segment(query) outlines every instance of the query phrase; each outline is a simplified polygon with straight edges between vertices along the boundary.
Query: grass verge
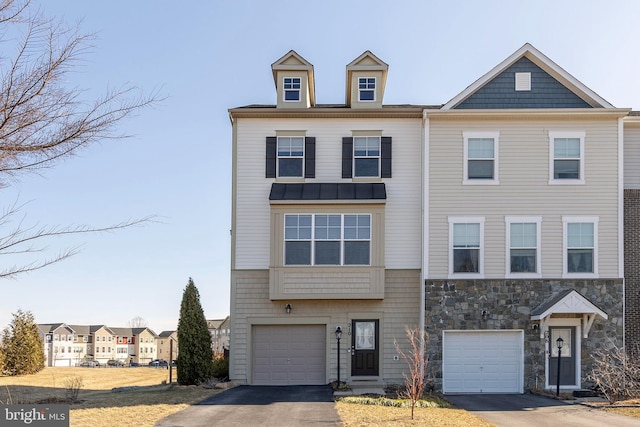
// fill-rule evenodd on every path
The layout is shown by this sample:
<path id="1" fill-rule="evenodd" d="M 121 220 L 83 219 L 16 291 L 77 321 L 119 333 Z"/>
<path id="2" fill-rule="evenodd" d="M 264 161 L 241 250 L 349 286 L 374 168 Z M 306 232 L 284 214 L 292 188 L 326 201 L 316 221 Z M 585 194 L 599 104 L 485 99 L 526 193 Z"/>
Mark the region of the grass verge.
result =
<path id="1" fill-rule="evenodd" d="M 70 406 L 70 426 L 114 427 L 114 425 L 126 427 L 135 427 L 154 426 L 158 420 L 215 394 L 221 391 L 192 386 L 167 385 L 169 370 L 143 367 L 137 368 L 91 368 L 51 367 L 33 375 L 14 377 L 0 377 L 0 403 L 54 402 L 66 399 L 67 392 L 65 385 L 68 379 L 78 377 L 82 378 L 83 388 L 79 391 L 78 402 Z M 124 391 L 114 392 L 113 388 L 124 388 Z M 176 377 L 174 370 L 173 376 L 174 382 Z"/>
<path id="2" fill-rule="evenodd" d="M 400 427 L 411 426 L 422 426 L 427 425 L 449 427 L 494 427 L 496 426 L 466 411 L 454 408 L 447 402 L 435 396 L 420 401 L 415 409 L 413 421 L 411 417 L 410 403 L 406 400 L 383 398 L 374 398 L 363 396 L 349 396 L 337 399 L 336 404 L 339 415 L 345 427 L 371 427 L 383 425 Z"/>

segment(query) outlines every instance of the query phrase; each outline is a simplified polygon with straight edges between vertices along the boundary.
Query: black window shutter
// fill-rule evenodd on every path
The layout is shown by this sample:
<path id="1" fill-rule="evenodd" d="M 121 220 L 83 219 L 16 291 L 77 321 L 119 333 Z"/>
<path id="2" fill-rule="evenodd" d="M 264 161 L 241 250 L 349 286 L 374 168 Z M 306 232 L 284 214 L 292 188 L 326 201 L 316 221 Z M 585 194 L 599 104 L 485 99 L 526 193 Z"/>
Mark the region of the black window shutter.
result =
<path id="1" fill-rule="evenodd" d="M 315 137 L 305 137 L 305 178 L 315 178 L 315 149 L 316 145 L 315 141 Z"/>
<path id="2" fill-rule="evenodd" d="M 381 178 L 392 178 L 392 137 L 381 137 Z"/>
<path id="3" fill-rule="evenodd" d="M 276 159 L 277 141 L 277 137 L 266 137 L 266 169 L 265 178 L 276 178 Z"/>
<path id="4" fill-rule="evenodd" d="M 343 137 L 342 142 L 342 178 L 352 178 L 353 152 L 353 137 Z"/>

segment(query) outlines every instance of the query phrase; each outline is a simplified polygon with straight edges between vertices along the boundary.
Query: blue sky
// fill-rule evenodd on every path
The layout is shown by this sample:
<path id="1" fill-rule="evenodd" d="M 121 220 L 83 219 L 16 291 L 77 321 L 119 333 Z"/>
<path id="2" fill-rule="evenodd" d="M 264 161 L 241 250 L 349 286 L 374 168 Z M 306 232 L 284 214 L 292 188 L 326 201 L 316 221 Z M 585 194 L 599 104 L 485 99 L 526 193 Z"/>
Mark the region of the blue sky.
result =
<path id="1" fill-rule="evenodd" d="M 444 104 L 528 41 L 539 50 L 616 107 L 640 108 L 640 59 L 636 46 L 640 36 L 640 2 L 634 1 L 438 1 L 347 1 L 325 0 L 320 2 L 224 0 L 175 2 L 143 0 L 131 1 L 33 0 L 46 13 L 80 25 L 82 32 L 98 34 L 92 49 L 69 77 L 69 84 L 86 89 L 89 96 L 99 97 L 108 88 L 128 84 L 141 87 L 148 93 L 158 90 L 166 99 L 121 124 L 119 131 L 133 136 L 125 140 L 105 141 L 39 175 L 26 175 L 11 188 L 2 190 L 2 209 L 15 200 L 25 203 L 26 224 L 103 226 L 146 215 L 157 215 L 160 222 L 116 232 L 72 237 L 48 242 L 51 252 L 81 244 L 81 252 L 69 260 L 36 272 L 0 282 L 4 289 L 0 303 L 0 327 L 6 325 L 17 308 L 33 311 L 37 321 L 123 326 L 136 315 L 145 318 L 156 332 L 176 328 L 182 292 L 190 276 L 196 281 L 206 318 L 222 318 L 229 313 L 231 162 L 231 129 L 227 109 L 249 104 L 275 104 L 275 90 L 270 65 L 292 48 L 314 65 L 317 103 L 344 103 L 346 65 L 367 49 L 390 65 L 384 104 Z"/>

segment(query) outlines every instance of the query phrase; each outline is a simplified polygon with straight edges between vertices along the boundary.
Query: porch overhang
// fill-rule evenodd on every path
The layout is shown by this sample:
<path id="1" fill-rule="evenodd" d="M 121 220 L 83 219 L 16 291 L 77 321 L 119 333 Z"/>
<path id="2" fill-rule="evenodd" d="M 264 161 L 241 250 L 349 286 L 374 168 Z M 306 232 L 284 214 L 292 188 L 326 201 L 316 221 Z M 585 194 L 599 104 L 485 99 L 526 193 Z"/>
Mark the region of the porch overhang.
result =
<path id="1" fill-rule="evenodd" d="M 570 289 L 562 292 L 553 298 L 538 307 L 532 311 L 531 321 L 539 321 L 540 325 L 539 329 L 540 333 L 540 338 L 544 338 L 544 334 L 548 329 L 548 322 L 552 315 L 559 317 L 582 315 L 582 332 L 583 338 L 587 338 L 591 327 L 595 319 L 599 316 L 604 320 L 608 320 L 608 315 L 576 290 Z"/>

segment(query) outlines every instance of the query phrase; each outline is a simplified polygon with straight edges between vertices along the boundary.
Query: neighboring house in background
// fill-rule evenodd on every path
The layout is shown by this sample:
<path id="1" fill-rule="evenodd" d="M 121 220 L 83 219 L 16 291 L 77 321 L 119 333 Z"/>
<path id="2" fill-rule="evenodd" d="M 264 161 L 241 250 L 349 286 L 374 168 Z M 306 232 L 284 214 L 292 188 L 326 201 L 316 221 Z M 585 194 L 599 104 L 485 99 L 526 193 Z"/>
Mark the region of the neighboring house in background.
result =
<path id="1" fill-rule="evenodd" d="M 55 324 L 37 324 L 39 332 L 43 340 L 45 357 L 45 366 L 74 366 L 78 364 L 85 355 L 86 348 L 74 341 L 77 337 L 75 330 L 70 326 L 64 323 L 57 323 Z"/>
<path id="2" fill-rule="evenodd" d="M 208 328 L 211 334 L 212 340 L 212 350 L 216 353 L 223 353 L 224 351 L 229 349 L 230 325 L 230 317 L 228 316 L 224 319 L 207 320 Z"/>
<path id="3" fill-rule="evenodd" d="M 123 363 L 127 364 L 132 360 L 136 353 L 135 348 L 135 340 L 132 328 L 127 328 L 113 327 L 111 329 L 115 335 L 115 359 Z"/>
<path id="4" fill-rule="evenodd" d="M 425 328 L 428 338 L 429 374 L 444 393 L 477 392 L 517 393 L 536 388 L 555 388 L 559 343 L 563 341 L 560 386 L 565 390 L 582 388 L 596 351 L 622 344 L 626 331 L 629 345 L 640 342 L 640 299 L 628 294 L 629 289 L 640 290 L 640 126 L 640 115 L 613 106 L 527 43 L 447 103 L 439 106 L 382 105 L 388 66 L 368 50 L 347 66 L 345 105 L 316 105 L 313 66 L 292 50 L 272 65 L 277 97 L 276 106 L 252 105 L 228 110 L 233 127 L 230 379 L 241 384 L 324 384 L 338 378 L 335 329 L 342 328 L 339 378 L 380 384 L 401 383 L 406 366 L 395 350 L 394 341 L 405 342 L 405 326 Z M 627 253 L 627 325 L 624 329 L 625 249 Z"/>
<path id="5" fill-rule="evenodd" d="M 159 359 L 169 360 L 173 360 L 177 359 L 178 353 L 178 342 L 177 331 L 162 331 L 156 339 L 157 351 L 157 355 Z"/>
<path id="6" fill-rule="evenodd" d="M 134 340 L 135 352 L 134 361 L 143 364 L 147 364 L 153 360 L 158 358 L 157 353 L 157 346 L 156 339 L 157 335 L 150 329 L 145 327 L 143 328 L 132 328 L 132 333 Z"/>
<path id="7" fill-rule="evenodd" d="M 105 365 L 110 360 L 115 358 L 116 352 L 116 335 L 110 328 L 105 325 L 91 325 L 90 328 L 91 333 L 94 339 L 93 354 L 93 360 Z"/>

